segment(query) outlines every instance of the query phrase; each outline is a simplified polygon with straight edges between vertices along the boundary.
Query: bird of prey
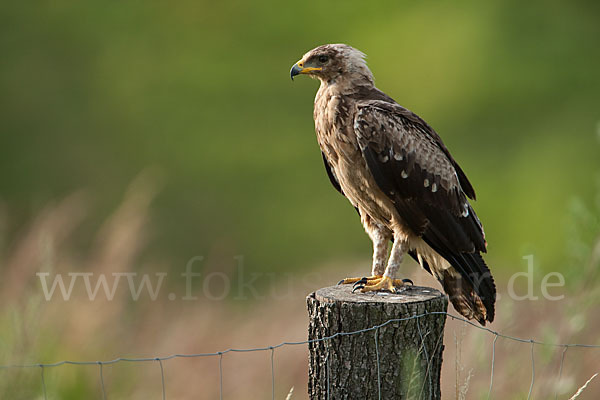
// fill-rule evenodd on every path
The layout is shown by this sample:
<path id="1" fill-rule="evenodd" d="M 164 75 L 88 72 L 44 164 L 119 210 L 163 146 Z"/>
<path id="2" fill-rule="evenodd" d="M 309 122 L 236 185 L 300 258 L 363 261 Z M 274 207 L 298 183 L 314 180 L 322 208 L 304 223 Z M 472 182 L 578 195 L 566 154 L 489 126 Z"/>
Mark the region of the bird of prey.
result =
<path id="1" fill-rule="evenodd" d="M 440 282 L 459 313 L 482 324 L 493 321 L 496 290 L 493 278 L 481 255 L 487 247 L 482 226 L 468 199 L 476 200 L 473 187 L 438 135 L 423 119 L 400 105 L 376 87 L 363 53 L 345 44 L 326 44 L 309 51 L 291 69 L 291 77 L 306 74 L 321 81 L 314 103 L 314 119 L 316 133 L 328 177 L 333 185 L 358 211 L 363 226 L 373 243 L 373 259 L 371 277 L 346 278 L 339 284 L 352 284 L 363 292 L 400 290 L 409 280 L 396 279 L 396 273 L 406 252 Z M 389 242 L 393 245 L 388 256 Z"/>

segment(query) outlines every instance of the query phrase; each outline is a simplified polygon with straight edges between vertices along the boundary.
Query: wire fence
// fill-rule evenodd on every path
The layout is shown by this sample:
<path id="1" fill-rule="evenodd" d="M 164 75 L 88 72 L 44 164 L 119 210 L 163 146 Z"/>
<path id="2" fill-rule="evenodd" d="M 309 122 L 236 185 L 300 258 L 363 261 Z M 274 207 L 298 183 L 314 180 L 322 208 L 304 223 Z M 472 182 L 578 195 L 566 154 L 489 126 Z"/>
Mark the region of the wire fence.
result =
<path id="1" fill-rule="evenodd" d="M 112 360 L 102 361 L 77 361 L 67 360 L 51 363 L 16 364 L 0 365 L 0 370 L 28 368 L 39 368 L 42 392 L 44 400 L 48 399 L 45 377 L 45 369 L 68 365 L 98 365 L 99 381 L 101 387 L 102 399 L 107 400 L 107 392 L 103 372 L 103 366 L 128 362 L 139 363 L 155 362 L 160 369 L 161 377 L 162 399 L 167 400 L 166 392 L 165 375 L 163 361 L 180 358 L 219 357 L 219 399 L 223 399 L 223 372 L 222 363 L 224 355 L 230 353 L 270 352 L 271 368 L 272 399 L 275 400 L 275 370 L 274 365 L 275 350 L 288 346 L 306 345 L 312 343 L 327 341 L 343 336 L 362 334 L 368 332 L 375 332 L 375 342 L 378 377 L 378 399 L 382 397 L 379 370 L 379 349 L 377 335 L 378 330 L 390 324 L 416 319 L 418 324 L 419 319 L 432 315 L 445 315 L 454 320 L 463 322 L 475 328 L 493 335 L 490 381 L 487 398 L 489 399 L 492 393 L 494 378 L 494 367 L 496 359 L 496 343 L 499 338 L 521 343 L 529 343 L 531 354 L 531 380 L 527 400 L 531 399 L 535 381 L 535 369 L 534 346 L 549 346 L 563 348 L 558 375 L 558 381 L 561 380 L 565 358 L 568 349 L 577 347 L 582 348 L 600 349 L 600 345 L 572 343 L 568 344 L 548 343 L 531 339 L 525 339 L 504 334 L 485 327 L 480 326 L 464 318 L 445 312 L 429 312 L 404 318 L 389 319 L 384 323 L 367 328 L 350 332 L 339 332 L 330 336 L 309 340 L 293 342 L 283 342 L 276 345 L 265 347 L 242 349 L 230 349 L 210 353 L 176 354 L 160 357 L 130 358 L 120 357 Z M 585 388 L 590 381 L 595 378 L 596 374 L 579 390 Z M 420 332 L 422 342 L 423 338 Z"/>

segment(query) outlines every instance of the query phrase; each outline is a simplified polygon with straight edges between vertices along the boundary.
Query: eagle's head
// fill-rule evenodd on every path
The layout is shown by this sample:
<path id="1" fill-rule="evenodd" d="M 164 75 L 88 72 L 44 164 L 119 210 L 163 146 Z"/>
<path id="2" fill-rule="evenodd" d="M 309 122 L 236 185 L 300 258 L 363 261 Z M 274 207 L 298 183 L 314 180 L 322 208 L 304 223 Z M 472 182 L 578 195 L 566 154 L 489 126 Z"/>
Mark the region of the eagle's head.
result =
<path id="1" fill-rule="evenodd" d="M 341 78 L 360 79 L 373 83 L 373 77 L 371 72 L 367 66 L 365 59 L 365 54 L 354 48 L 345 44 L 327 44 L 318 47 L 306 53 L 297 63 L 292 66 L 290 73 L 292 80 L 296 75 L 305 74 L 318 79 L 327 84 L 331 84 L 336 82 Z"/>

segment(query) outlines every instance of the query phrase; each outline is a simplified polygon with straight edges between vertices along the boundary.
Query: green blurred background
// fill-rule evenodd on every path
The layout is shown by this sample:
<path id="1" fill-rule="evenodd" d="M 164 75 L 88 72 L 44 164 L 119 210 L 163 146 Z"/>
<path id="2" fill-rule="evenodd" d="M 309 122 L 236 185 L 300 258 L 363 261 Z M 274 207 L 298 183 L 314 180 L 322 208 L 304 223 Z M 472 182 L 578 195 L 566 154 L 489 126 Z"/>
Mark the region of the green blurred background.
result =
<path id="1" fill-rule="evenodd" d="M 129 182 L 148 165 L 161 173 L 164 185 L 153 207 L 155 215 L 152 245 L 143 257 L 160 257 L 181 265 L 194 255 L 207 254 L 216 243 L 244 256 L 252 269 L 309 268 L 319 260 L 367 254 L 371 246 L 352 209 L 329 185 L 321 164 L 312 124 L 312 100 L 318 84 L 307 79 L 289 80 L 289 67 L 309 49 L 326 42 L 346 42 L 366 52 L 379 87 L 405 106 L 425 118 L 441 135 L 474 184 L 480 200 L 474 205 L 485 225 L 491 257 L 508 265 L 518 263 L 521 255 L 533 248 L 549 271 L 565 264 L 565 219 L 571 197 L 590 202 L 598 189 L 600 97 L 599 7 L 598 2 L 462 2 L 457 4 L 433 2 L 340 2 L 320 3 L 157 1 L 89 2 L 54 2 L 4 2 L 0 7 L 0 77 L 2 136 L 0 150 L 0 194 L 10 210 L 9 236 L 49 201 L 84 187 L 94 200 L 94 212 L 98 221 L 118 201 Z M 83 246 L 94 221 L 79 235 Z"/>
<path id="2" fill-rule="evenodd" d="M 474 206 L 485 226 L 489 247 L 488 261 L 501 286 L 511 274 L 526 269 L 522 256 L 534 253 L 536 269 L 563 272 L 570 286 L 584 264 L 591 265 L 590 254 L 600 231 L 600 3 L 596 1 L 410 2 L 335 1 L 331 2 L 155 1 L 84 2 L 68 1 L 4 2 L 0 3 L 0 157 L 1 253 L 6 260 L 44 208 L 83 188 L 89 213 L 69 240 L 69 253 L 84 255 L 93 248 L 97 233 L 121 202 L 132 181 L 143 172 L 161 186 L 150 208 L 150 224 L 144 228 L 145 244 L 131 264 L 142 271 L 150 264 L 179 273 L 193 256 L 205 256 L 209 269 L 233 271 L 233 257 L 242 254 L 247 271 L 279 274 L 323 269 L 323 265 L 361 262 L 369 272 L 371 245 L 352 207 L 331 186 L 324 171 L 312 121 L 312 102 L 319 83 L 308 79 L 289 80 L 289 67 L 311 48 L 324 43 L 345 42 L 365 52 L 379 88 L 428 121 L 437 130 L 476 188 L 478 200 Z M 49 361 L 82 354 L 65 345 L 27 355 L 32 362 L 45 354 Z M 141 321 L 136 309 L 128 309 L 127 320 Z M 10 301 L 26 302 L 18 292 Z M 79 267 L 65 264 L 63 272 Z"/>

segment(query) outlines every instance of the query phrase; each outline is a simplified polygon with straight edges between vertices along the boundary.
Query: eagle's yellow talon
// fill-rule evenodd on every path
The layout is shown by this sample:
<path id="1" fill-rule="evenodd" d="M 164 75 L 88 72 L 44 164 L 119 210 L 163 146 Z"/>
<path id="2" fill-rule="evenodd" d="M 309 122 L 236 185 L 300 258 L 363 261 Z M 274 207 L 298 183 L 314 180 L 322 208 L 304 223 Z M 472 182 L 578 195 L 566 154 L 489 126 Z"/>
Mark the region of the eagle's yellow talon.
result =
<path id="1" fill-rule="evenodd" d="M 367 282 L 375 279 L 379 279 L 382 277 L 380 276 L 369 276 L 371 277 L 366 277 L 348 278 L 342 279 L 339 283 L 338 281 L 338 285 L 347 284 L 353 284 L 366 278 Z"/>
<path id="2" fill-rule="evenodd" d="M 403 288 L 406 284 L 404 280 L 400 279 L 392 279 L 388 277 L 380 276 L 370 276 L 372 277 L 352 278 L 346 278 L 340 281 L 338 284 L 354 284 L 353 292 L 359 290 L 364 293 L 374 291 L 387 291 L 394 292 L 398 289 Z M 412 283 L 409 279 L 408 281 Z"/>
<path id="3" fill-rule="evenodd" d="M 395 280 L 385 276 L 367 283 L 360 291 L 364 293 L 366 292 L 377 291 L 386 291 L 395 292 Z M 401 280 L 399 280 L 401 284 L 400 286 L 404 286 Z"/>

